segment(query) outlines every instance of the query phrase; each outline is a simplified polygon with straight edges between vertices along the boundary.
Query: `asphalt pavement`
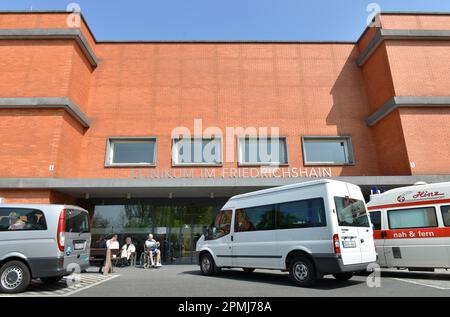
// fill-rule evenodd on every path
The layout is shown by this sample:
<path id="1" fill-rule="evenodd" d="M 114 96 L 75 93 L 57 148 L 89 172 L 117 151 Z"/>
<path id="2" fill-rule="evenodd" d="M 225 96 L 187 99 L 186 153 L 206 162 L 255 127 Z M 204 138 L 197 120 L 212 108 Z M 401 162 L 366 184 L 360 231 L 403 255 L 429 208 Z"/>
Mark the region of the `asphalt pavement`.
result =
<path id="1" fill-rule="evenodd" d="M 369 278 L 372 283 L 367 283 L 368 276 L 356 276 L 345 282 L 339 282 L 329 275 L 312 288 L 300 288 L 292 284 L 288 274 L 279 271 L 259 270 L 249 274 L 237 269 L 231 270 L 224 270 L 220 276 L 208 277 L 201 275 L 199 267 L 195 265 L 167 265 L 157 269 L 129 268 L 117 268 L 115 272 L 118 276 L 101 284 L 78 291 L 70 296 L 136 296 L 165 297 L 179 296 L 184 297 L 212 296 L 219 297 L 277 297 L 281 296 L 294 297 L 337 296 L 355 297 L 362 296 L 379 296 L 383 297 L 402 296 L 428 296 L 433 297 L 450 296 L 450 273 L 443 270 L 433 273 L 414 272 L 391 270 L 383 271 L 378 285 Z"/>

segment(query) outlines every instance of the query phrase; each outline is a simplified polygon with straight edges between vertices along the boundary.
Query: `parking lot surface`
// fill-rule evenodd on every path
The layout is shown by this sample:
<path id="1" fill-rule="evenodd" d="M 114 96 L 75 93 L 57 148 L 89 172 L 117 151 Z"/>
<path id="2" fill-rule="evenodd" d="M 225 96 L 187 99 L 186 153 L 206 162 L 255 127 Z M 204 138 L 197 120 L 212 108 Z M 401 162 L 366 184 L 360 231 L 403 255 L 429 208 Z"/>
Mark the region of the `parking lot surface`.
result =
<path id="1" fill-rule="evenodd" d="M 326 277 L 314 287 L 309 289 L 296 287 L 291 282 L 288 273 L 265 270 L 257 270 L 253 273 L 247 274 L 240 270 L 224 270 L 220 276 L 212 277 L 202 276 L 197 265 L 167 265 L 159 269 L 127 268 L 116 268 L 115 273 L 106 277 L 97 273 L 95 268 L 81 275 L 80 283 L 69 286 L 65 279 L 53 287 L 47 287 L 39 282 L 34 282 L 28 291 L 20 296 L 86 296 L 90 297 L 103 296 L 129 296 L 170 297 L 174 296 L 185 297 L 211 296 L 218 297 L 274 297 L 285 296 L 289 297 L 328 296 L 379 296 L 383 297 L 402 296 L 429 296 L 433 297 L 450 296 L 450 273 L 443 270 L 433 273 L 414 272 L 391 270 L 382 271 L 379 287 L 369 287 L 367 283 L 367 276 L 355 276 L 350 281 L 342 282 L 335 280 L 332 276 Z"/>

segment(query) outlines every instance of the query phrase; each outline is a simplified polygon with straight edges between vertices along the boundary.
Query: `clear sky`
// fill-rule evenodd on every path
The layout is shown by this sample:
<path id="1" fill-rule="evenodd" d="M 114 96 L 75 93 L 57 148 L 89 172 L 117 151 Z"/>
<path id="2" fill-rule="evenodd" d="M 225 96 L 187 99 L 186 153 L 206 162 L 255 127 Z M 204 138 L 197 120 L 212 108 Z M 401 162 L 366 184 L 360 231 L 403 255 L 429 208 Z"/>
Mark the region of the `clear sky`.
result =
<path id="1" fill-rule="evenodd" d="M 356 40 L 365 28 L 368 13 L 367 8 L 368 3 L 378 3 L 383 11 L 450 11 L 450 0 L 299 0 L 77 0 L 73 1 L 59 0 L 2 0 L 0 4 L 0 10 L 65 10 L 69 3 L 76 2 L 81 6 L 81 10 L 98 40 L 316 40 L 351 41 Z"/>

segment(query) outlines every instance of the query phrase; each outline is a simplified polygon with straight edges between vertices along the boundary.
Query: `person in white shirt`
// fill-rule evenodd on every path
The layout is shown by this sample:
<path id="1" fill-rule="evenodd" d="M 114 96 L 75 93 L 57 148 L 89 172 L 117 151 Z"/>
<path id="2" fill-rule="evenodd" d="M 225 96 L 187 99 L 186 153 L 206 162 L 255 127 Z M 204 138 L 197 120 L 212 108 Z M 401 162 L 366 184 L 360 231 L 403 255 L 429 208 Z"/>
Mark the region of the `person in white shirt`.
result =
<path id="1" fill-rule="evenodd" d="M 127 264 L 125 265 L 129 265 L 130 258 L 132 254 L 136 252 L 136 249 L 132 241 L 131 237 L 127 237 L 126 239 L 126 243 L 122 246 L 121 251 L 121 260 Z"/>
<path id="2" fill-rule="evenodd" d="M 159 242 L 158 242 L 154 239 L 152 234 L 149 234 L 147 239 L 145 243 L 145 248 L 147 253 L 148 252 L 150 257 L 152 266 L 160 267 L 162 266 L 161 261 L 161 253 L 159 249 L 157 248 L 160 246 Z M 155 262 L 155 256 L 156 258 L 156 265 Z"/>
<path id="3" fill-rule="evenodd" d="M 111 239 L 107 240 L 106 245 L 107 243 L 107 249 L 113 250 L 117 250 L 120 249 L 119 242 L 118 243 L 118 238 L 117 234 L 114 234 Z"/>

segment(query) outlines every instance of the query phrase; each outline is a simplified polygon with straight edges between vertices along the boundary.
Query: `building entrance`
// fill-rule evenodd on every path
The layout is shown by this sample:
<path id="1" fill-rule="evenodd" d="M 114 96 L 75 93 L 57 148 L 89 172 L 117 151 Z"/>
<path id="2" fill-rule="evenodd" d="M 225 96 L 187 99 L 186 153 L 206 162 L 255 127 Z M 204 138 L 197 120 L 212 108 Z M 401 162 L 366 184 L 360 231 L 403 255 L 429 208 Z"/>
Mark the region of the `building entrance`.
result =
<path id="1" fill-rule="evenodd" d="M 127 237 L 131 237 L 137 249 L 137 260 L 144 249 L 144 243 L 149 233 L 152 233 L 155 239 L 160 242 L 160 247 L 163 264 L 176 263 L 194 263 L 196 243 L 202 234 L 203 228 L 211 223 L 216 212 L 220 209 L 225 201 L 210 199 L 205 201 L 199 200 L 193 201 L 165 200 L 140 201 L 135 203 L 121 204 L 114 202 L 102 201 L 102 204 L 96 204 L 92 222 L 92 237 L 93 245 L 115 233 L 119 235 L 119 242 L 122 247 Z"/>

